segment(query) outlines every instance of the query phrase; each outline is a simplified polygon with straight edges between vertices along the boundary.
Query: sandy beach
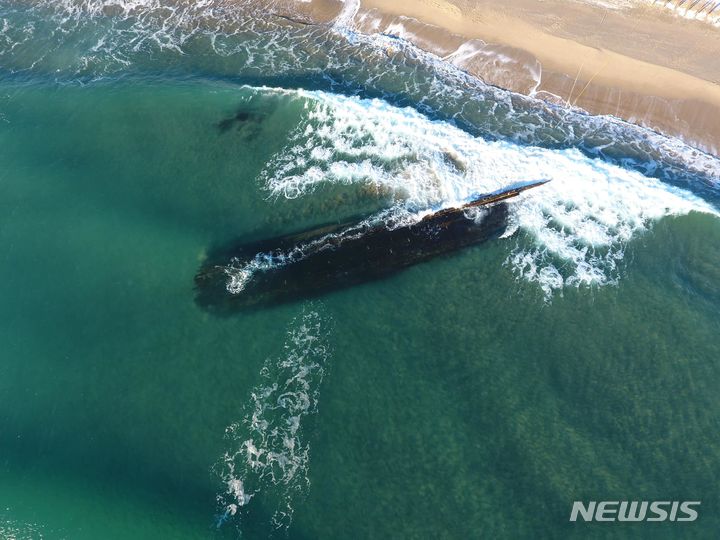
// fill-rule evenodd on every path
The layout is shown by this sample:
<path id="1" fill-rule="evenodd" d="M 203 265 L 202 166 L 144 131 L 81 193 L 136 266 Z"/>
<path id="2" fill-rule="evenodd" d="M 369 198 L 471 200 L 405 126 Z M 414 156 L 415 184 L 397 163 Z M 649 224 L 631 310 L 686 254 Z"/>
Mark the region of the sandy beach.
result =
<path id="1" fill-rule="evenodd" d="M 508 0 L 502 4 L 479 0 L 362 0 L 357 12 L 334 0 L 318 0 L 310 3 L 292 3 L 292 9 L 313 20 L 325 22 L 332 20 L 342 10 L 355 12 L 350 24 L 363 33 L 386 33 L 399 36 L 455 64 L 491 84 L 553 102 L 582 108 L 592 114 L 610 114 L 672 136 L 677 136 L 696 147 L 717 155 L 720 147 L 720 29 L 705 21 L 688 20 L 660 6 L 641 2 L 620 9 L 569 0 Z"/>
<path id="2" fill-rule="evenodd" d="M 319 0 L 0 0 L 0 514 L 0 540 L 96 540 L 395 539 L 716 538 L 720 529 L 720 361 L 720 157 L 696 148 L 719 149 L 719 29 L 649 0 Z M 676 137 L 618 120 L 620 116 Z"/>

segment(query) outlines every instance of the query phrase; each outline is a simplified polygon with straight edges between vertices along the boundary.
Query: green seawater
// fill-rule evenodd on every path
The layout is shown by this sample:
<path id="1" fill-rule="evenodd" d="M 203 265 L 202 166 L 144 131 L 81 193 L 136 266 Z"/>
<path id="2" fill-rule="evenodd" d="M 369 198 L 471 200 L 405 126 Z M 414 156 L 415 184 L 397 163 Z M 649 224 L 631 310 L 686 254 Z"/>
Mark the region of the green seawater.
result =
<path id="1" fill-rule="evenodd" d="M 293 320 L 309 309 L 320 314 L 331 353 L 323 360 L 326 373 L 317 390 L 317 410 L 302 427 L 302 439 L 309 445 L 308 488 L 297 500 L 289 538 L 570 537 L 710 537 L 718 528 L 719 388 L 720 226 L 715 218 L 697 213 L 666 219 L 628 246 L 626 274 L 617 286 L 568 290 L 547 304 L 535 285 L 518 281 L 503 265 L 509 247 L 500 240 L 415 267 L 395 277 L 327 295 L 322 298 L 219 319 L 193 303 L 193 277 L 207 248 L 239 235 L 291 230 L 320 212 L 309 199 L 294 201 L 269 200 L 254 182 L 259 170 L 297 120 L 297 110 L 277 110 L 251 134 L 218 131 L 217 122 L 235 110 L 236 90 L 216 84 L 169 83 L 97 87 L 13 87 L 3 109 L 0 233 L 0 343 L 0 529 L 6 537 L 81 538 L 186 538 L 235 537 L 235 527 L 215 527 L 216 495 L 224 489 L 213 467 L 235 444 L 224 436 L 226 427 L 242 419 L 266 359 L 284 355 L 283 342 Z M 700 520 L 689 524 L 573 524 L 568 521 L 572 500 L 702 500 Z M 248 538 L 270 535 L 269 516 L 278 502 L 260 492 L 251 500 L 241 526 Z M 351 212 L 342 199 L 323 214 Z"/>
<path id="2" fill-rule="evenodd" d="M 302 28 L 286 44 L 275 34 L 259 34 L 257 50 L 227 44 L 251 42 L 244 34 L 183 41 L 182 51 L 139 47 L 138 36 L 155 29 L 157 12 L 137 20 L 103 12 L 96 27 L 84 27 L 85 12 L 68 23 L 6 3 L 0 10 L 5 25 L 0 44 L 0 539 L 371 538 L 715 538 L 720 526 L 720 218 L 706 211 L 638 212 L 604 227 L 623 248 L 592 247 L 582 258 L 608 283 L 566 283 L 549 292 L 512 266 L 513 254 L 551 250 L 525 226 L 514 234 L 409 268 L 393 277 L 294 302 L 220 316 L 196 304 L 194 276 L 213 249 L 376 213 L 409 195 L 367 180 L 323 169 L 323 181 L 304 192 L 274 192 L 266 181 L 279 171 L 278 158 L 329 125 L 331 141 L 352 133 L 357 143 L 335 156 L 335 163 L 366 163 L 399 179 L 416 164 L 462 176 L 462 156 L 442 151 L 439 166 L 417 148 L 385 158 L 367 149 L 382 130 L 358 134 L 347 117 L 369 97 L 382 98 L 388 109 L 367 107 L 369 124 L 386 114 L 385 130 L 420 140 L 448 118 L 471 136 L 499 139 L 522 162 L 528 152 L 581 171 L 607 170 L 607 197 L 578 222 L 546 221 L 540 229 L 562 231 L 597 222 L 615 199 L 636 200 L 618 179 L 629 171 L 646 173 L 668 192 L 638 185 L 639 197 L 670 205 L 669 192 L 687 188 L 712 207 L 718 200 L 708 156 L 656 150 L 655 136 L 604 120 L 550 110 L 494 89 L 448 85 L 423 58 L 372 52 L 359 36 L 330 36 Z M 620 501 L 701 501 L 697 522 L 570 523 L 572 501 Z M 325 121 L 311 98 L 294 90 L 304 87 L 342 95 Z M 574 191 L 558 216 L 569 219 L 588 210 Z M 430 119 L 404 125 L 394 105 L 414 107 Z M 547 256 L 568 279 L 585 267 L 551 254 Z M 309 148 L 294 158 L 324 166 Z M 440 125 L 459 146 L 465 144 L 449 124 Z M 348 51 L 367 51 L 371 62 L 349 55 Z M 608 249 L 617 268 L 602 265 Z"/>

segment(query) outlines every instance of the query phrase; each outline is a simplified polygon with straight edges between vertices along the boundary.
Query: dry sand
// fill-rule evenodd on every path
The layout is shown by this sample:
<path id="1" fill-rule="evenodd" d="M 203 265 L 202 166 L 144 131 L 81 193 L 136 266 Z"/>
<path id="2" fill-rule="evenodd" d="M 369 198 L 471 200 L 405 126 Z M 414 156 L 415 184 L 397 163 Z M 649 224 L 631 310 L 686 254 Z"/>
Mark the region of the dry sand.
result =
<path id="1" fill-rule="evenodd" d="M 619 10 L 571 0 L 505 0 L 501 2 L 482 0 L 361 0 L 361 6 L 352 24 L 363 33 L 383 32 L 400 35 L 422 48 L 444 57 L 491 84 L 551 101 L 573 104 L 593 114 L 611 114 L 669 135 L 681 137 L 692 145 L 717 155 L 720 151 L 720 29 L 705 22 L 683 19 L 659 7 L 638 2 L 636 8 Z M 331 21 L 344 6 L 336 0 L 315 0 L 310 3 L 289 2 L 306 15 L 318 21 Z"/>

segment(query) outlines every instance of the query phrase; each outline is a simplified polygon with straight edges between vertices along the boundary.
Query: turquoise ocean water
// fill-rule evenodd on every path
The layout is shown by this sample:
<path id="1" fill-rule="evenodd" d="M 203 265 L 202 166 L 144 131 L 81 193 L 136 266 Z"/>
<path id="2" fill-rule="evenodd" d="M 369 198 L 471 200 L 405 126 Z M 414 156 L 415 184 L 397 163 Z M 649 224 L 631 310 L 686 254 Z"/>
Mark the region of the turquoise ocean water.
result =
<path id="1" fill-rule="evenodd" d="M 712 538 L 720 527 L 720 315 L 720 160 L 673 140 L 611 118 L 590 117 L 487 86 L 394 37 L 357 35 L 341 25 L 303 26 L 270 16 L 273 7 L 215 0 L 199 3 L 3 0 L 0 8 L 0 538 L 143 538 Z M 194 276 L 211 250 L 237 240 L 266 238 L 356 216 L 381 215 L 390 223 L 516 182 L 541 178 L 553 181 L 513 202 L 506 237 L 414 267 L 391 278 L 302 301 L 220 317 L 195 304 Z M 585 524 L 568 522 L 574 500 L 699 500 L 701 517 L 694 523 Z"/>

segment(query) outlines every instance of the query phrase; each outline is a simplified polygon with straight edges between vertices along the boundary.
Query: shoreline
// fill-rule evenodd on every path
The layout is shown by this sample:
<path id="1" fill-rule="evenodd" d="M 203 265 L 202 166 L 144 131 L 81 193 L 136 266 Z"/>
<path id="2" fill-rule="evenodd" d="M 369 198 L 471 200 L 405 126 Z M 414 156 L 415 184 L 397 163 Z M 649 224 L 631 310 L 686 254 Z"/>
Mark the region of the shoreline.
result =
<path id="1" fill-rule="evenodd" d="M 669 136 L 677 137 L 694 147 L 714 155 L 720 155 L 720 29 L 701 21 L 690 21 L 657 6 L 641 4 L 631 8 L 615 9 L 567 0 L 507 0 L 501 10 L 486 0 L 360 0 L 359 5 L 331 0 L 314 0 L 308 3 L 285 5 L 313 21 L 330 22 L 343 13 L 347 23 L 360 32 L 367 34 L 384 33 L 398 36 L 448 61 L 490 84 L 557 104 L 578 107 L 593 115 L 611 115 Z"/>

